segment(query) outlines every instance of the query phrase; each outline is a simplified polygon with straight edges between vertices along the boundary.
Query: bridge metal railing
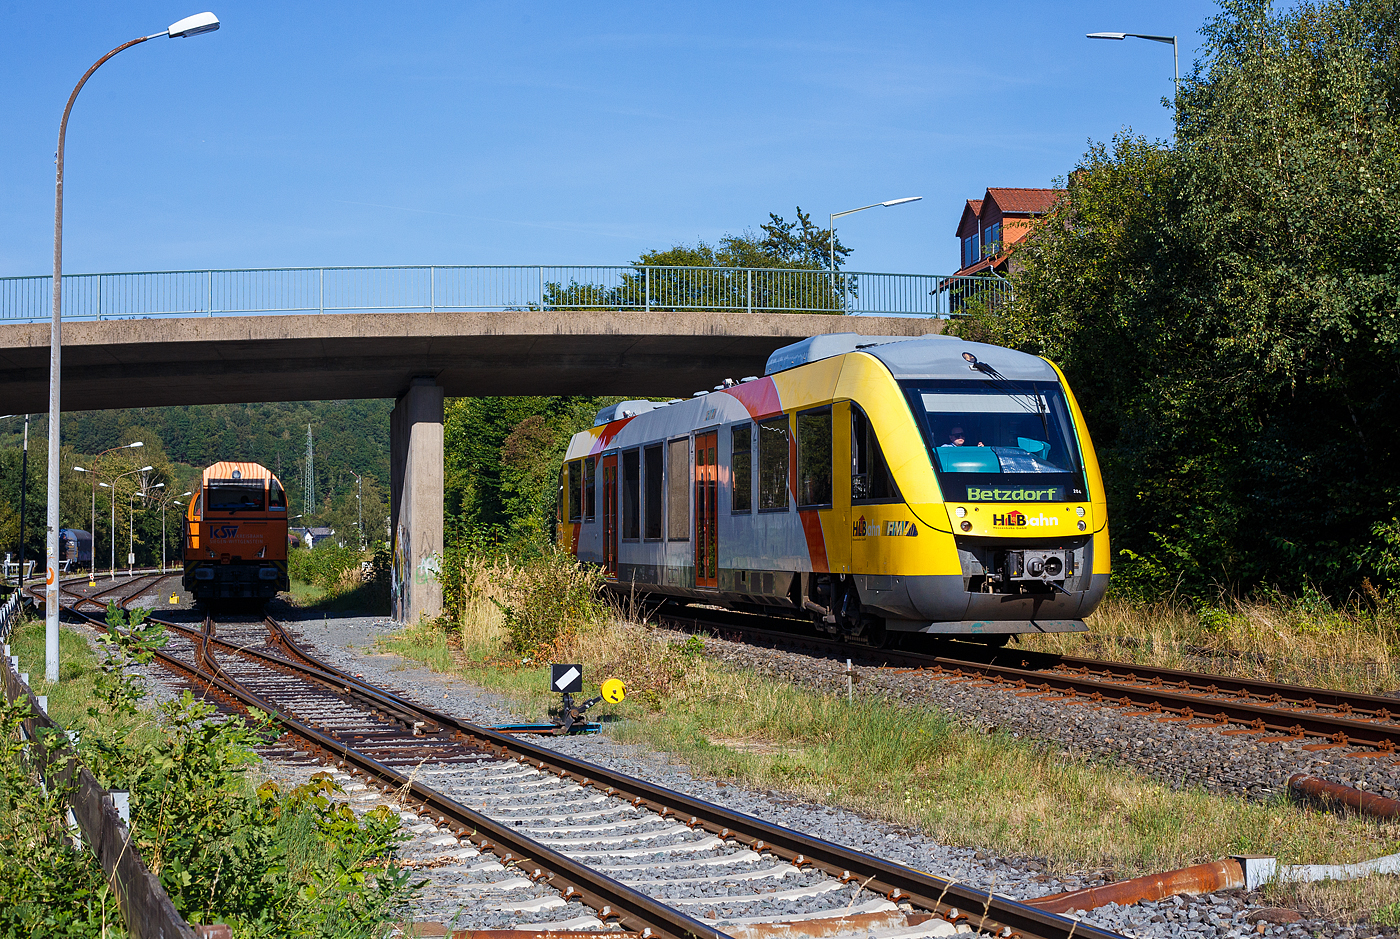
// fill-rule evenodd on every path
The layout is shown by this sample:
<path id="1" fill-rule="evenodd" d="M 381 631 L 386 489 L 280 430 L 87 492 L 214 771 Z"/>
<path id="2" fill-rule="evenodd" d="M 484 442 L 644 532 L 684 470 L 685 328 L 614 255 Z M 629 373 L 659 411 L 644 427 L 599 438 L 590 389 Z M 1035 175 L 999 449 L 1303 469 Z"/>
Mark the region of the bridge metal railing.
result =
<path id="1" fill-rule="evenodd" d="M 189 316 L 413 311 L 612 310 L 625 311 L 776 312 L 943 317 L 959 315 L 975 304 L 994 307 L 1011 299 L 1010 283 L 1000 277 L 723 267 L 603 266 L 427 266 L 206 270 L 64 275 L 62 306 L 64 320 L 95 320 Z M 51 318 L 52 276 L 0 277 L 0 322 L 38 322 Z"/>

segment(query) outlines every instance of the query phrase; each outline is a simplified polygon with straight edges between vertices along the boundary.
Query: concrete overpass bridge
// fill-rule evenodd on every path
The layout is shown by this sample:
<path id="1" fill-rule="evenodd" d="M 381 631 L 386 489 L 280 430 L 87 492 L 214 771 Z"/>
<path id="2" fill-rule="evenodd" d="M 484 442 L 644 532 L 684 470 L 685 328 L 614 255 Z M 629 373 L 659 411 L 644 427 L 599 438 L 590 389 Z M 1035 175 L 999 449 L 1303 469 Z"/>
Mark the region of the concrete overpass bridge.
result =
<path id="1" fill-rule="evenodd" d="M 175 272 L 65 276 L 62 394 L 64 410 L 357 398 L 391 398 L 391 528 L 412 550 L 400 580 L 442 551 L 442 425 L 444 396 L 591 394 L 685 397 L 730 378 L 761 374 L 767 357 L 776 348 L 812 334 L 855 331 L 875 335 L 919 335 L 940 330 L 960 300 L 1001 289 L 1000 282 L 914 275 L 720 268 L 442 268 L 428 267 Z M 0 278 L 0 410 L 41 411 L 47 408 L 50 277 Z M 399 615 L 411 619 L 440 610 L 441 592 L 433 577 L 416 576 Z"/>

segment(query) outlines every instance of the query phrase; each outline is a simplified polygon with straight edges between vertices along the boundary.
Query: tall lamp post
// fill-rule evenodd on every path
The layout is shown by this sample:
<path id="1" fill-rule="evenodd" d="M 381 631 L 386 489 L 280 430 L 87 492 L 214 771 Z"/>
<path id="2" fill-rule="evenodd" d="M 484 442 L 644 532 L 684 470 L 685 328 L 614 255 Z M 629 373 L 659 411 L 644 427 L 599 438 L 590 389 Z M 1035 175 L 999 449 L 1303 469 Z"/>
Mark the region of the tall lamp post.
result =
<path id="1" fill-rule="evenodd" d="M 72 467 L 75 472 L 92 474 L 92 495 L 90 533 L 92 537 L 90 567 L 90 585 L 94 582 L 97 551 L 97 545 L 95 527 L 95 491 L 98 486 L 97 473 L 98 462 L 106 455 L 121 449 L 132 449 L 144 447 L 143 441 L 136 441 L 129 444 L 111 448 L 100 453 L 92 459 L 90 467 L 86 468 L 79 466 Z M 114 538 L 113 532 L 108 535 Z"/>
<path id="2" fill-rule="evenodd" d="M 113 478 L 112 484 L 100 483 L 100 487 L 109 488 L 111 492 L 111 507 L 112 511 L 109 538 L 111 545 L 111 562 L 110 579 L 115 580 L 115 500 L 117 496 L 117 482 L 126 476 L 153 471 L 153 466 L 147 466 L 140 469 L 121 474 Z"/>
<path id="3" fill-rule="evenodd" d="M 134 570 L 134 498 L 139 495 L 144 498 L 149 498 L 149 490 L 165 488 L 164 482 L 158 483 L 146 488 L 144 481 L 142 489 L 133 491 L 129 498 L 129 552 L 128 556 L 129 570 L 129 577 L 133 576 Z"/>
<path id="4" fill-rule="evenodd" d="M 359 529 L 360 549 L 363 551 L 365 547 L 365 538 L 363 528 L 363 510 L 362 505 L 363 483 L 363 477 L 351 471 L 349 471 L 357 480 L 358 487 L 357 498 L 357 514 L 358 518 L 357 525 Z"/>
<path id="5" fill-rule="evenodd" d="M 135 39 L 116 47 L 93 64 L 75 86 L 65 107 L 60 126 L 56 156 L 53 293 L 50 345 L 49 442 L 47 468 L 47 552 L 45 610 L 45 678 L 55 684 L 59 678 L 59 588 L 57 570 L 59 551 L 60 419 L 62 254 L 64 151 L 67 124 L 71 110 L 82 87 L 101 65 L 119 53 L 135 45 L 163 35 L 173 39 L 193 36 L 219 29 L 219 21 L 213 13 L 205 12 L 179 20 L 164 31 Z"/>
<path id="6" fill-rule="evenodd" d="M 830 266 L 833 273 L 835 272 L 834 235 L 834 218 L 841 217 L 877 207 L 891 207 L 897 205 L 921 201 L 921 196 L 915 197 L 907 197 L 868 205 L 853 209 L 835 213 L 829 214 L 829 234 Z"/>
<path id="7" fill-rule="evenodd" d="M 1164 36 L 1144 34 L 1136 34 L 1117 32 L 1098 32 L 1087 34 L 1085 38 L 1122 41 L 1128 38 L 1137 38 L 1150 41 L 1172 44 L 1173 49 L 1174 71 L 1174 87 L 1179 90 L 1179 64 L 1177 36 Z"/>
<path id="8" fill-rule="evenodd" d="M 169 505 L 182 505 L 184 504 L 166 494 L 162 494 L 162 498 L 158 500 L 162 515 L 162 555 L 161 572 L 165 572 L 167 565 L 166 513 Z M 179 495 L 181 498 L 191 496 L 193 491 L 187 491 Z M 164 487 L 164 483 L 160 483 L 150 488 L 155 489 Z M 149 493 L 137 493 L 144 498 L 149 498 Z"/>
<path id="9" fill-rule="evenodd" d="M 27 531 L 25 518 L 27 507 L 26 503 L 28 474 L 28 442 L 30 418 L 30 414 L 24 414 L 22 467 L 21 474 L 18 567 L 17 585 L 22 589 L 24 582 L 24 572 L 26 556 L 26 549 L 25 542 Z M 20 416 L 16 414 L 4 415 L 2 419 Z"/>

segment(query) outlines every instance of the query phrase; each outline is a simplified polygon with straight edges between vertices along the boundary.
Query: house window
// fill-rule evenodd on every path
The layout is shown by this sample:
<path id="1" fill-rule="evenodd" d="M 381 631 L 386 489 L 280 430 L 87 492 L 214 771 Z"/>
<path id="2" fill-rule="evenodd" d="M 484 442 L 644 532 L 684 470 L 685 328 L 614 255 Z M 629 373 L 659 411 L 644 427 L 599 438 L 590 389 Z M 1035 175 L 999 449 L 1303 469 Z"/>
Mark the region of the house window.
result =
<path id="1" fill-rule="evenodd" d="M 979 260 L 980 252 L 979 239 L 977 233 L 966 236 L 962 240 L 962 262 L 961 267 L 967 267 L 972 265 Z"/>
<path id="2" fill-rule="evenodd" d="M 746 514 L 752 511 L 752 425 L 746 423 L 732 427 L 731 448 L 731 476 L 732 480 L 731 511 L 735 514 Z"/>
<path id="3" fill-rule="evenodd" d="M 759 423 L 759 510 L 787 510 L 789 497 L 790 437 L 787 415 Z"/>
<path id="4" fill-rule="evenodd" d="M 645 521 L 644 530 L 646 539 L 660 539 L 662 534 L 663 484 L 663 447 L 660 443 L 644 447 L 645 481 L 643 509 Z"/>
<path id="5" fill-rule="evenodd" d="M 983 233 L 983 257 L 993 257 L 1001 250 L 1002 230 L 1002 223 L 1000 220 L 987 226 Z"/>

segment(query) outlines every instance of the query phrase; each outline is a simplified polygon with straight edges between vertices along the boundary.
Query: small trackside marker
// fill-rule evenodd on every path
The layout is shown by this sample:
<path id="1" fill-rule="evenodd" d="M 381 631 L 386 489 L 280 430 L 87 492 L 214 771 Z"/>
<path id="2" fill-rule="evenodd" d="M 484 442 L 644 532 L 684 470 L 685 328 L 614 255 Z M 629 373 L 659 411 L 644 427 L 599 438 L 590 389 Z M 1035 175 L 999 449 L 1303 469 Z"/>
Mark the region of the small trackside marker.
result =
<path id="1" fill-rule="evenodd" d="M 571 666 L 558 677 L 555 682 L 556 688 L 561 691 L 568 686 L 575 680 L 581 676 L 581 672 L 576 668 Z"/>

